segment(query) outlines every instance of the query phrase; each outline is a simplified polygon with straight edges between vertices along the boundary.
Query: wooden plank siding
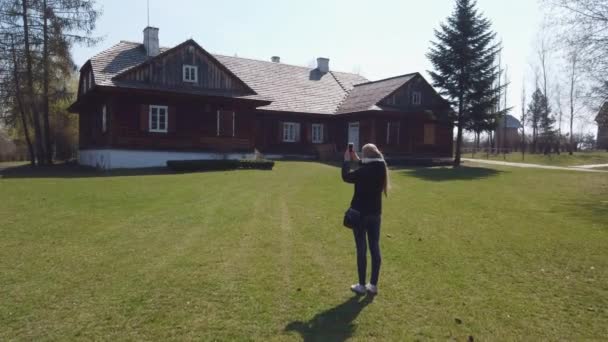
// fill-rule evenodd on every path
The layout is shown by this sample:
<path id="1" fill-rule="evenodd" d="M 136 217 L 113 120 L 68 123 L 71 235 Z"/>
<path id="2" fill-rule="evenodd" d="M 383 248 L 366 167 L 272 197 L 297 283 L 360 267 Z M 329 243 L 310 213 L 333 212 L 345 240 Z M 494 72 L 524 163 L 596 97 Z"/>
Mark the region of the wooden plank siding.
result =
<path id="1" fill-rule="evenodd" d="M 80 149 L 107 148 L 149 150 L 166 150 L 224 152 L 253 152 L 254 145 L 255 109 L 241 104 L 226 104 L 170 98 L 158 98 L 131 96 L 112 96 L 103 101 L 99 100 L 92 108 L 81 112 L 79 117 L 80 139 Z M 149 105 L 168 106 L 168 132 L 148 132 L 148 115 Z M 229 133 L 218 136 L 217 127 L 218 110 L 234 111 L 234 137 L 231 128 Z M 102 133 L 101 124 L 101 109 L 104 102 L 107 107 L 108 123 L 108 129 L 106 133 Z"/>
<path id="2" fill-rule="evenodd" d="M 232 75 L 223 67 L 200 49 L 192 45 L 186 45 L 178 49 L 173 50 L 125 73 L 119 79 L 124 80 L 141 82 L 178 89 L 197 89 L 228 90 L 243 94 L 251 92 L 248 89 L 242 82 Z M 183 81 L 183 65 L 191 65 L 197 67 L 197 83 Z"/>

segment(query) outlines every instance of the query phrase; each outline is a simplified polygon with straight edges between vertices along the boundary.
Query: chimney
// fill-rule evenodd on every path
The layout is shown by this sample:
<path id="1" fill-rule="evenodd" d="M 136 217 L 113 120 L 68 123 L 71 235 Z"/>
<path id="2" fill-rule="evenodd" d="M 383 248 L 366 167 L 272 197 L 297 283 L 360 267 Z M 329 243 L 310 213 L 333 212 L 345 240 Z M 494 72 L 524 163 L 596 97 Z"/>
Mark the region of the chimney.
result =
<path id="1" fill-rule="evenodd" d="M 159 44 L 159 38 L 158 34 L 159 30 L 158 28 L 148 26 L 144 30 L 144 46 L 146 50 L 147 56 L 152 57 L 156 56 L 160 53 Z"/>
<path id="2" fill-rule="evenodd" d="M 326 58 L 321 57 L 317 58 L 317 68 L 321 73 L 325 73 L 329 72 L 329 58 Z"/>
<path id="3" fill-rule="evenodd" d="M 271 58 L 271 62 L 276 63 L 280 63 L 280 57 L 278 56 L 272 56 Z"/>

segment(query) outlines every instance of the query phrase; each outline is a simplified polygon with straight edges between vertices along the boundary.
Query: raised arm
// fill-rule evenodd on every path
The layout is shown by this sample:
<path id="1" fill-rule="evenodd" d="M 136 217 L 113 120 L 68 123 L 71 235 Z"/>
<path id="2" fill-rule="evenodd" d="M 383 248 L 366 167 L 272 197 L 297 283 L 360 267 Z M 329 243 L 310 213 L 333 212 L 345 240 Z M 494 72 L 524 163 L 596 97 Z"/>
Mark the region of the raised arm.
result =
<path id="1" fill-rule="evenodd" d="M 350 168 L 350 160 L 359 160 L 359 159 L 355 152 L 349 152 L 348 149 L 345 153 L 345 156 L 341 172 L 343 181 L 349 183 L 355 183 L 361 176 L 362 169 L 352 170 Z"/>

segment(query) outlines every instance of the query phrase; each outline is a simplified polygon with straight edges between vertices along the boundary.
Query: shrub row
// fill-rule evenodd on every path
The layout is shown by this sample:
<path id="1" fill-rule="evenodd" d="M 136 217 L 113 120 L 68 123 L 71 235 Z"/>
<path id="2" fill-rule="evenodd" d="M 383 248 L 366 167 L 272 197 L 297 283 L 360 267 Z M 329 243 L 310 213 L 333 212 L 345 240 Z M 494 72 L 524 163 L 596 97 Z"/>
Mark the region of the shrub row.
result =
<path id="1" fill-rule="evenodd" d="M 272 169 L 274 165 L 274 161 L 268 160 L 174 160 L 170 161 L 167 161 L 167 167 L 174 171 L 218 171 L 225 170 L 246 169 L 273 170 Z"/>

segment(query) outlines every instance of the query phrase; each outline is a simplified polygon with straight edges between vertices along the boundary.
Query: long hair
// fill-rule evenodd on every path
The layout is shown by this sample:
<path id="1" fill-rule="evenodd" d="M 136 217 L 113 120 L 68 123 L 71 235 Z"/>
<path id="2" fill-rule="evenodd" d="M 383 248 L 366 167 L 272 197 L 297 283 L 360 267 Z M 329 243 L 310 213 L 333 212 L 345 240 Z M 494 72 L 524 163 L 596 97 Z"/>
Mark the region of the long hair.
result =
<path id="1" fill-rule="evenodd" d="M 362 153 L 364 158 L 375 158 L 382 159 L 384 163 L 385 171 L 385 177 L 383 187 L 383 191 L 386 197 L 388 197 L 388 192 L 390 188 L 390 184 L 388 168 L 385 160 L 383 155 L 376 145 L 369 143 L 362 147 Z"/>

